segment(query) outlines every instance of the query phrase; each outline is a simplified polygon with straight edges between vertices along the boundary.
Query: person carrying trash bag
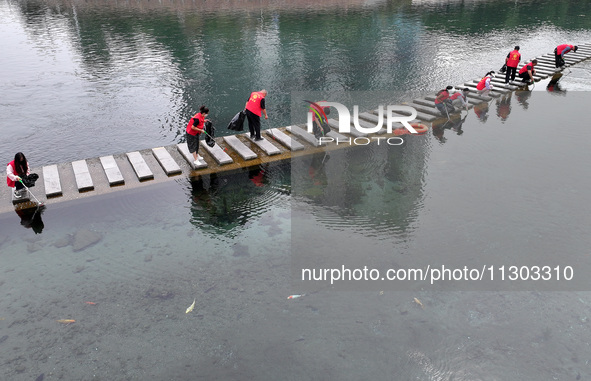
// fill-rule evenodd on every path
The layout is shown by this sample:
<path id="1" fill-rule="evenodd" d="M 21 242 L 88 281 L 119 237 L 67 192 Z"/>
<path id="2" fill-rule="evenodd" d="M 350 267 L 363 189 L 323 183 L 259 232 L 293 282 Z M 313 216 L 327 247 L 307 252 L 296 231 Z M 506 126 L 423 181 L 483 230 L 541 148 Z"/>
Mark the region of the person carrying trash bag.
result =
<path id="1" fill-rule="evenodd" d="M 555 56 L 555 68 L 559 68 L 565 65 L 564 55 L 572 51 L 575 52 L 578 50 L 578 46 L 575 45 L 575 46 L 567 44 L 562 44 L 557 46 L 554 50 Z"/>
<path id="2" fill-rule="evenodd" d="M 250 134 L 250 138 L 254 140 L 259 141 L 263 140 L 260 134 L 260 116 L 264 115 L 267 120 L 268 116 L 266 111 L 265 98 L 268 92 L 264 89 L 257 92 L 252 92 L 250 96 L 245 105 L 245 111 L 249 126 Z"/>
<path id="3" fill-rule="evenodd" d="M 449 112 L 454 112 L 455 110 L 454 106 L 451 104 L 450 95 L 449 91 L 453 89 L 453 86 L 447 86 L 445 89 L 441 90 L 437 93 L 436 99 L 434 101 L 436 107 L 442 115 L 448 115 Z"/>
<path id="4" fill-rule="evenodd" d="M 204 130 L 206 122 L 210 122 L 206 118 L 210 110 L 205 106 L 201 106 L 200 111 L 193 116 L 189 121 L 186 128 L 186 138 L 189 152 L 193 154 L 194 160 L 194 164 L 199 165 L 199 160 L 204 159 L 198 154 L 199 146 L 199 136 Z"/>
<path id="5" fill-rule="evenodd" d="M 514 82 L 517 72 L 517 68 L 521 58 L 521 54 L 519 52 L 520 46 L 515 46 L 514 50 L 507 55 L 505 64 L 506 68 L 506 72 L 505 81 L 506 85 L 510 80 Z"/>
<path id="6" fill-rule="evenodd" d="M 14 198 L 19 199 L 26 195 L 26 190 L 25 186 L 30 187 L 34 186 L 38 176 L 35 172 L 31 175 L 29 165 L 25 156 L 22 152 L 18 152 L 15 156 L 13 161 L 7 164 L 7 185 L 13 189 Z"/>

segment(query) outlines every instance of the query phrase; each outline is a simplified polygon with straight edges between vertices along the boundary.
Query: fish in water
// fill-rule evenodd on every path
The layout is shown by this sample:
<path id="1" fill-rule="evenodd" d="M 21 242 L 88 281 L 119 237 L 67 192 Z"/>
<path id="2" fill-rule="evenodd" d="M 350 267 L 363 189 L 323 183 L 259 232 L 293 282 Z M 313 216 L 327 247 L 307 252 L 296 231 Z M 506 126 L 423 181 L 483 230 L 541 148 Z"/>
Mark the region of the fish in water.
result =
<path id="1" fill-rule="evenodd" d="M 59 323 L 66 324 L 76 323 L 74 322 L 77 322 L 73 319 L 60 319 L 56 321 Z"/>
<path id="2" fill-rule="evenodd" d="M 187 314 L 192 311 L 193 311 L 193 310 L 195 306 L 196 299 L 194 299 L 194 302 L 187 308 L 186 313 Z"/>

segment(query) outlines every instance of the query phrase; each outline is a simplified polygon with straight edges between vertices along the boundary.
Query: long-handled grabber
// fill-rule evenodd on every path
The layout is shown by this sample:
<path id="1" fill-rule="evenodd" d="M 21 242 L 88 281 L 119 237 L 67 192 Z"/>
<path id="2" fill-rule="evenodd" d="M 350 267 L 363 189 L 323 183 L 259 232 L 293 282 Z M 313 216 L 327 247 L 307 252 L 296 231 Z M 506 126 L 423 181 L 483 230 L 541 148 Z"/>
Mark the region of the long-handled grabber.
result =
<path id="1" fill-rule="evenodd" d="M 23 182 L 24 181 L 20 180 L 19 181 L 27 191 L 35 200 L 37 202 L 38 206 L 42 206 L 45 204 L 41 202 L 40 202 L 30 190 Z"/>

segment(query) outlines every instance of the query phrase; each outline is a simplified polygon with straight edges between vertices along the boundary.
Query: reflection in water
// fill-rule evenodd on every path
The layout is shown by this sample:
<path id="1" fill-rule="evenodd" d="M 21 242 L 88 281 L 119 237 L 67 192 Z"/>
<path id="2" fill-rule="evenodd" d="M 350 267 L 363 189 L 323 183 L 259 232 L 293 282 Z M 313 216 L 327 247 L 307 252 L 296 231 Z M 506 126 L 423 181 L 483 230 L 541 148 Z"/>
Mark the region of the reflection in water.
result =
<path id="1" fill-rule="evenodd" d="M 457 135 L 462 135 L 464 131 L 463 131 L 462 127 L 467 118 L 470 113 L 466 113 L 462 118 L 463 113 L 450 115 L 450 119 L 444 120 L 437 120 L 432 123 L 432 133 L 435 138 L 441 143 L 445 143 L 446 139 L 444 136 L 445 129 L 456 132 Z"/>
<path id="2" fill-rule="evenodd" d="M 290 194 L 289 177 L 289 164 L 279 164 L 277 165 L 268 165 L 247 169 L 238 173 L 220 176 L 215 175 L 190 181 L 191 197 L 191 223 L 206 231 L 232 237 L 239 232 L 239 228 L 263 213 L 274 204 L 285 202 Z"/>
<path id="3" fill-rule="evenodd" d="M 559 82 L 563 75 L 562 73 L 556 73 L 549 82 L 546 88 L 546 90 L 550 93 L 554 95 L 557 95 L 566 96 L 567 91 L 561 88 L 561 86 Z"/>
<path id="4" fill-rule="evenodd" d="M 39 205 L 34 208 L 22 208 L 24 209 L 16 208 L 16 214 L 21 218 L 20 224 L 24 227 L 28 229 L 32 229 L 35 234 L 41 234 L 44 228 L 44 224 L 42 218 L 42 214 L 45 209 L 45 205 Z"/>
<path id="5" fill-rule="evenodd" d="M 509 93 L 505 94 L 498 99 L 497 99 L 496 103 L 497 107 L 497 115 L 503 122 L 506 121 L 511 111 L 511 99 L 513 92 L 507 92 Z"/>
<path id="6" fill-rule="evenodd" d="M 520 89 L 515 91 L 515 95 L 517 99 L 519 104 L 523 107 L 524 110 L 527 110 L 529 107 L 529 99 L 530 99 L 532 95 L 532 91 L 528 89 L 522 90 L 524 89 Z"/>
<path id="7" fill-rule="evenodd" d="M 481 123 L 485 123 L 488 120 L 489 103 L 485 102 L 482 102 L 482 103 L 475 105 L 473 109 L 475 114 Z"/>

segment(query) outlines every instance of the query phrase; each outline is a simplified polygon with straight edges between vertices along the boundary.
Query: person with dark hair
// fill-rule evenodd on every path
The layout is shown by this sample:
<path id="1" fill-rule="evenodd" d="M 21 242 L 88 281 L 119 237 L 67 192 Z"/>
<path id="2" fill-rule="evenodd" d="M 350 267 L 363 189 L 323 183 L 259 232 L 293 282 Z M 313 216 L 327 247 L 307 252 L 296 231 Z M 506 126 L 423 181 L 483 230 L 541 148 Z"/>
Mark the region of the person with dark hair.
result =
<path id="1" fill-rule="evenodd" d="M 264 115 L 267 120 L 268 116 L 266 111 L 265 98 L 268 92 L 264 89 L 257 92 L 252 92 L 250 96 L 245 105 L 245 112 L 247 117 L 250 133 L 250 138 L 258 141 L 263 140 L 260 134 L 260 116 Z"/>
<path id="2" fill-rule="evenodd" d="M 15 154 L 14 160 L 7 164 L 7 185 L 12 188 L 13 188 L 14 198 L 18 199 L 23 197 L 25 194 L 25 188 L 21 182 L 24 176 L 29 175 L 30 171 L 28 163 L 25 156 L 22 152 L 17 152 L 19 153 Z"/>
<path id="3" fill-rule="evenodd" d="M 468 109 L 467 96 L 470 90 L 470 89 L 466 87 L 461 92 L 457 92 L 451 95 L 450 98 L 451 101 L 454 106 L 459 108 L 464 107 L 467 111 Z"/>
<path id="4" fill-rule="evenodd" d="M 525 64 L 520 70 L 519 72 L 519 76 L 522 80 L 524 82 L 533 82 L 533 76 L 536 72 L 534 68 L 537 64 L 539 62 L 535 59 L 529 63 Z"/>
<path id="5" fill-rule="evenodd" d="M 189 152 L 193 154 L 195 160 L 193 164 L 198 165 L 200 160 L 204 159 L 198 154 L 199 146 L 199 136 L 204 130 L 205 123 L 210 121 L 206 118 L 209 112 L 208 108 L 204 106 L 200 106 L 200 111 L 193 116 L 190 120 L 187 126 L 186 131 L 186 136 L 188 148 Z"/>
<path id="6" fill-rule="evenodd" d="M 514 81 L 516 76 L 517 68 L 520 61 L 521 56 L 519 52 L 520 46 L 515 46 L 514 50 L 507 55 L 505 64 L 507 69 L 506 70 L 505 84 L 509 82 L 509 80 Z"/>
<path id="7" fill-rule="evenodd" d="M 455 110 L 453 105 L 451 104 L 450 95 L 449 91 L 453 89 L 453 86 L 448 86 L 444 89 L 439 91 L 434 101 L 436 107 L 442 115 L 448 115 L 449 112 L 453 112 Z"/>
<path id="8" fill-rule="evenodd" d="M 488 94 L 489 91 L 493 89 L 493 85 L 490 83 L 491 79 L 495 77 L 495 73 L 494 71 L 490 71 L 483 77 L 477 85 L 477 87 L 476 87 L 480 94 Z"/>
<path id="9" fill-rule="evenodd" d="M 556 69 L 565 65 L 564 56 L 567 53 L 572 51 L 575 52 L 578 50 L 578 46 L 575 45 L 575 46 L 567 44 L 562 44 L 558 46 L 557 46 L 554 51 L 555 55 L 555 63 Z"/>

